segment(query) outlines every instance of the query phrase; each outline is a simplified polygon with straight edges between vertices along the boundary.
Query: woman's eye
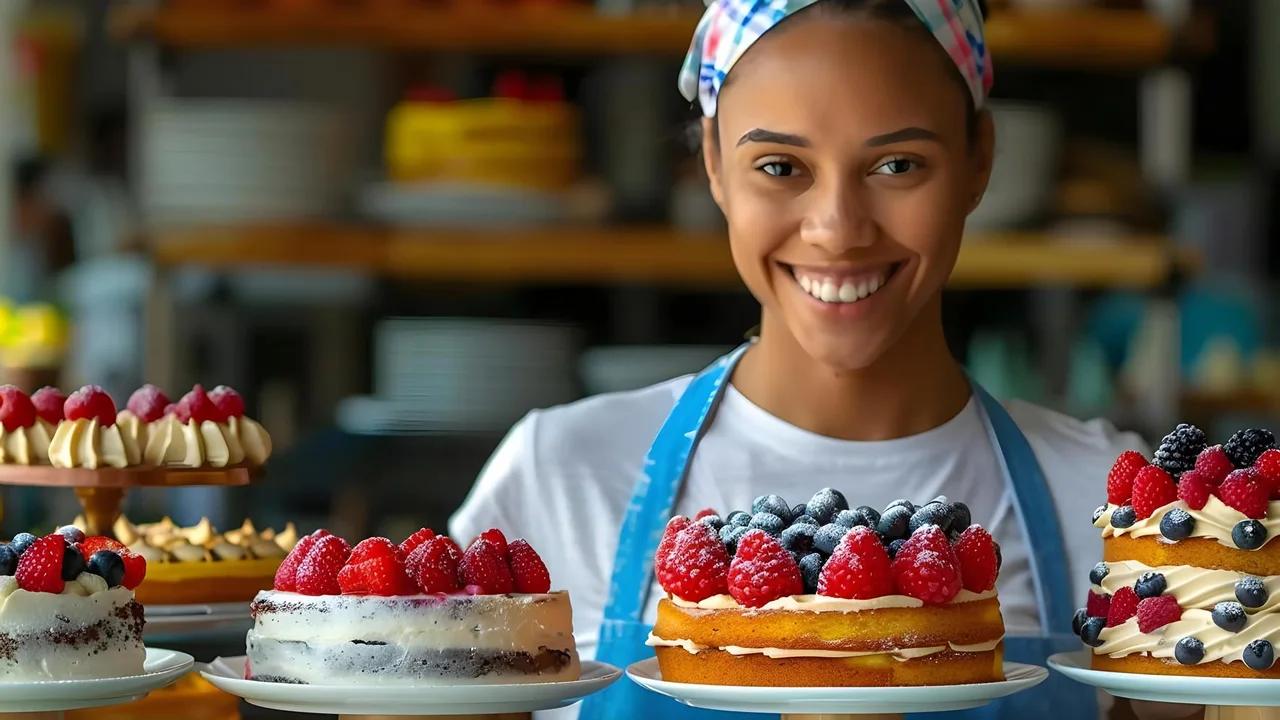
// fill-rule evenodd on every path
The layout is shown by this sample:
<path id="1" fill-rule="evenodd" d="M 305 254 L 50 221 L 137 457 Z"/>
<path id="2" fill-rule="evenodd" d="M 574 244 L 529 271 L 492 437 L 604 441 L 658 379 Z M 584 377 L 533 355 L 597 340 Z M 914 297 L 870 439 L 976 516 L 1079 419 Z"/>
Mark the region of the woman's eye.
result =
<path id="1" fill-rule="evenodd" d="M 917 163 L 907 158 L 895 158 L 885 162 L 876 168 L 873 172 L 877 174 L 898 175 L 906 173 L 917 168 Z"/>
<path id="2" fill-rule="evenodd" d="M 759 169 L 770 175 L 777 177 L 790 177 L 798 174 L 794 165 L 790 162 L 778 161 L 773 161 L 760 166 Z"/>

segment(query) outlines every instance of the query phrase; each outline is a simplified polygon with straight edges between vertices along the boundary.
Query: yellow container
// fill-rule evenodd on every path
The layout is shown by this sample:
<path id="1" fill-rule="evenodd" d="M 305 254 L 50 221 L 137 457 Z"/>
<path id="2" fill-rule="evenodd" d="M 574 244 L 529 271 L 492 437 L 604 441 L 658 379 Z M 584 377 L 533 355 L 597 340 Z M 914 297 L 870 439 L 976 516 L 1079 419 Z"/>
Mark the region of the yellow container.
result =
<path id="1" fill-rule="evenodd" d="M 387 120 L 385 158 L 390 179 L 401 182 L 453 182 L 546 190 L 568 189 L 579 177 L 581 158 L 578 111 L 572 104 L 556 102 L 530 102 L 501 98 L 445 102 L 403 102 L 392 110 Z"/>

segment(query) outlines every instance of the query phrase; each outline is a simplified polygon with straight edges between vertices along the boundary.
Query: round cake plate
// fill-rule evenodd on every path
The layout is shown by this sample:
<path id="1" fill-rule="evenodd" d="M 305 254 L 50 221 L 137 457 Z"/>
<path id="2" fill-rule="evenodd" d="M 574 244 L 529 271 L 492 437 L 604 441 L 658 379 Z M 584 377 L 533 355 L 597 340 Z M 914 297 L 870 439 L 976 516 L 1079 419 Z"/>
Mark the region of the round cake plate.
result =
<path id="1" fill-rule="evenodd" d="M 1004 663 L 1006 681 L 974 684 L 920 687 L 752 687 L 703 685 L 673 682 L 662 680 L 656 657 L 632 665 L 626 670 L 630 679 L 649 690 L 668 696 L 684 704 L 698 708 L 733 712 L 778 713 L 786 720 L 821 717 L 829 720 L 879 718 L 887 720 L 909 713 L 955 711 L 983 706 L 994 700 L 1034 687 L 1049 677 L 1046 668 L 1016 663 Z"/>
<path id="2" fill-rule="evenodd" d="M 221 690 L 240 697 L 254 705 L 268 709 L 319 714 L 336 714 L 346 718 L 362 716 L 449 716 L 458 718 L 515 715 L 569 706 L 615 682 L 622 675 L 620 670 L 608 664 L 591 661 L 583 661 L 581 679 L 572 682 L 487 685 L 349 686 L 298 685 L 247 680 L 243 677 L 246 657 L 220 658 L 200 669 L 202 676 Z"/>
<path id="3" fill-rule="evenodd" d="M 142 466 L 126 468 L 73 469 L 39 466 L 0 465 L 0 485 L 11 485 L 74 488 L 81 503 L 90 534 L 112 537 L 112 526 L 120 514 L 126 489 L 134 487 L 235 486 L 249 485 L 262 475 L 262 468 L 241 465 L 222 468 L 194 468 Z"/>
<path id="4" fill-rule="evenodd" d="M 143 636 L 152 637 L 188 636 L 199 634 L 227 633 L 238 630 L 247 631 L 252 623 L 248 602 L 226 603 L 178 605 L 149 605 L 145 607 L 146 623 Z"/>
<path id="5" fill-rule="evenodd" d="M 194 659 L 188 654 L 165 649 L 147 648 L 143 674 L 125 677 L 78 680 L 17 682 L 5 682 L 0 697 L 0 719 L 11 716 L 31 717 L 36 713 L 47 713 L 49 717 L 57 717 L 62 711 L 121 704 L 139 699 L 151 692 L 171 684 L 190 671 L 194 665 Z"/>
<path id="6" fill-rule="evenodd" d="M 1280 720 L 1280 680 L 1260 679 L 1198 677 L 1128 673 L 1095 670 L 1090 667 L 1090 653 L 1086 651 L 1054 654 L 1047 661 L 1051 668 L 1077 682 L 1095 687 L 1115 696 L 1142 701 L 1206 706 L 1204 720 Z"/>

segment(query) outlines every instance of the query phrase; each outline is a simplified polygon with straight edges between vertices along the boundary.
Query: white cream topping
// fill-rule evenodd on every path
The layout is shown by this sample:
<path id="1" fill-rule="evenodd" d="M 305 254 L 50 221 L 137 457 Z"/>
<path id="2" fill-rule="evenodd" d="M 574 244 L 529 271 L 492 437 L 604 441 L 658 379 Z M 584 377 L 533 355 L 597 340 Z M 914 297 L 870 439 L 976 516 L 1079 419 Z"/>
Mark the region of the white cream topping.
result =
<path id="1" fill-rule="evenodd" d="M 1136 617 L 1114 627 L 1103 629 L 1099 636 L 1103 644 L 1093 649 L 1096 654 L 1105 654 L 1115 658 L 1137 653 L 1145 653 L 1157 658 L 1174 658 L 1175 645 L 1183 638 L 1190 636 L 1197 638 L 1204 644 L 1205 652 L 1200 664 L 1217 661 L 1228 662 L 1242 661 L 1243 649 L 1254 640 L 1267 639 L 1273 643 L 1280 642 L 1280 613 L 1270 612 L 1259 615 L 1251 615 L 1241 632 L 1233 632 L 1220 628 L 1213 622 L 1211 610 L 1192 608 L 1184 611 L 1182 618 L 1151 633 L 1144 634 L 1140 631 Z"/>
<path id="2" fill-rule="evenodd" d="M 956 652 L 975 653 L 993 651 L 1001 642 L 1002 638 L 986 642 L 968 645 L 962 645 L 950 643 L 946 645 L 914 648 L 903 648 L 890 651 L 849 651 L 813 649 L 752 648 L 737 646 L 726 646 L 715 648 L 702 645 L 686 639 L 665 640 L 651 633 L 645 643 L 652 647 L 679 647 L 692 654 L 711 649 L 720 650 L 736 656 L 760 654 L 773 659 L 797 657 L 836 658 L 859 657 L 877 655 L 891 655 L 895 660 L 903 661 L 924 657 L 946 651 L 948 648 Z"/>
<path id="3" fill-rule="evenodd" d="M 97 419 L 64 420 L 58 425 L 49 447 L 50 461 L 55 467 L 96 469 L 102 467 L 123 468 L 139 464 L 141 456 L 138 446 L 117 425 L 101 426 Z"/>
<path id="4" fill-rule="evenodd" d="M 1153 568 L 1135 561 L 1117 561 L 1105 563 L 1109 571 L 1100 586 L 1093 586 L 1093 591 L 1112 595 L 1122 587 L 1133 587 L 1139 577 L 1148 572 L 1162 573 L 1166 581 L 1165 595 L 1173 595 L 1182 608 L 1211 608 L 1219 602 L 1236 602 L 1235 586 L 1238 581 L 1250 574 L 1224 570 L 1214 570 L 1188 566 L 1162 566 Z M 1245 608 L 1249 614 L 1259 614 L 1275 611 L 1280 605 L 1280 576 L 1260 577 L 1269 597 L 1260 608 Z"/>
<path id="5" fill-rule="evenodd" d="M 232 418 L 225 424 L 208 421 L 197 423 L 193 420 L 183 423 L 172 415 L 167 415 L 149 426 L 148 441 L 143 452 L 144 460 L 151 465 L 175 465 L 185 467 L 224 467 L 245 462 L 257 466 L 264 464 L 271 451 L 270 437 L 258 423 L 247 418 Z"/>
<path id="6" fill-rule="evenodd" d="M 116 424 L 124 435 L 130 438 L 135 445 L 140 448 L 145 448 L 147 440 L 147 431 L 149 424 L 143 421 L 126 408 L 117 413 Z"/>
<path id="7" fill-rule="evenodd" d="M 266 590 L 258 595 L 254 603 L 271 603 L 282 611 L 258 612 L 250 636 L 279 641 L 304 641 L 313 645 L 320 643 L 347 643 L 353 640 L 379 641 L 404 647 L 464 647 L 506 650 L 538 648 L 573 649 L 572 610 L 567 592 L 540 595 L 426 596 L 422 595 L 385 597 L 357 595 L 313 596 Z"/>
<path id="8" fill-rule="evenodd" d="M 0 424 L 0 464 L 28 465 L 47 464 L 49 460 L 49 452 L 51 436 L 46 430 L 46 424 L 38 420 L 33 426 L 26 428 L 18 428 L 9 432 Z"/>
<path id="9" fill-rule="evenodd" d="M 892 595 L 869 599 L 845 599 L 814 595 L 799 595 L 780 598 L 756 609 L 761 611 L 776 610 L 819 612 L 858 612 L 866 610 L 893 608 L 916 608 L 924 606 L 922 601 L 908 596 Z M 672 596 L 671 601 L 679 607 L 713 610 L 742 608 L 731 595 L 723 594 L 710 597 L 696 603 Z M 955 604 L 984 600 L 997 597 L 996 589 L 978 593 L 962 589 L 950 603 Z"/>
<path id="10" fill-rule="evenodd" d="M 1158 508 L 1149 518 L 1137 520 L 1130 528 L 1116 528 L 1110 523 L 1111 514 L 1118 506 L 1109 503 L 1094 525 L 1102 530 L 1102 538 L 1128 535 L 1136 537 L 1160 536 L 1163 542 L 1159 527 L 1162 518 L 1172 509 L 1179 508 L 1191 515 L 1196 521 L 1191 537 L 1213 538 L 1223 545 L 1233 548 L 1237 547 L 1232 539 L 1232 530 L 1236 524 L 1248 518 L 1242 513 L 1228 506 L 1216 496 L 1210 496 L 1205 506 L 1200 510 L 1191 509 L 1184 501 L 1179 500 Z M 1275 538 L 1280 529 L 1280 501 L 1270 502 L 1266 517 L 1258 520 L 1267 530 L 1267 543 Z"/>
<path id="11" fill-rule="evenodd" d="M 228 422 L 232 434 L 238 438 L 240 444 L 243 449 L 244 457 L 250 465 L 261 466 L 265 464 L 272 452 L 272 441 L 268 432 L 257 422 L 247 417 L 231 417 Z"/>

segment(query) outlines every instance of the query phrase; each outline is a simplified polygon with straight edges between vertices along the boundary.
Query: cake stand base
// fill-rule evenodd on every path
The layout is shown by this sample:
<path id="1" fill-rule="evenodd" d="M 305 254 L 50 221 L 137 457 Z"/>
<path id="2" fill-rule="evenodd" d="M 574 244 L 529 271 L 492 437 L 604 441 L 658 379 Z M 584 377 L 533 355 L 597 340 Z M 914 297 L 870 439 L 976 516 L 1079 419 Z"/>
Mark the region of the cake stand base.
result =
<path id="1" fill-rule="evenodd" d="M 1203 720 L 1280 720 L 1280 707 L 1247 707 L 1225 706 L 1206 706 Z"/>

